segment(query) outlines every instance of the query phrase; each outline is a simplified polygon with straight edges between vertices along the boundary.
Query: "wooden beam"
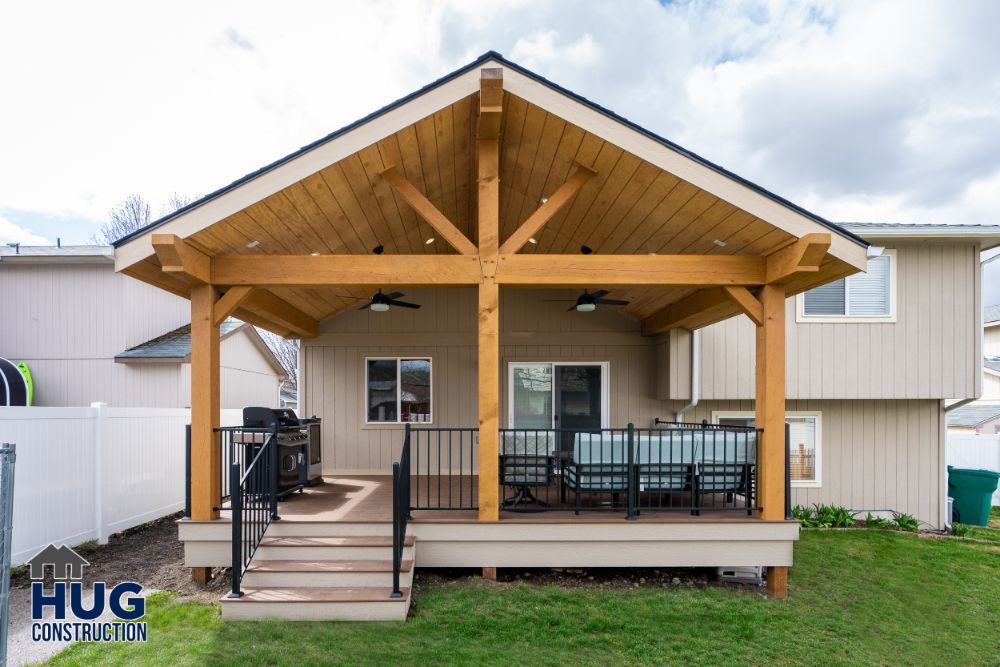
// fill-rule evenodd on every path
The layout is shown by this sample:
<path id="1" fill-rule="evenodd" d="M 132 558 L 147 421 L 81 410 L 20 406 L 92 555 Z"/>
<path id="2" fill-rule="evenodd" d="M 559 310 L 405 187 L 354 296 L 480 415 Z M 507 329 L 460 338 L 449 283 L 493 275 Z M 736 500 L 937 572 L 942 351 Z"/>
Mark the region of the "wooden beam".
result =
<path id="1" fill-rule="evenodd" d="M 483 69 L 481 81 L 481 101 L 479 135 L 477 143 L 477 217 L 480 267 L 480 282 L 478 288 L 478 413 L 479 435 L 479 521 L 497 521 L 499 517 L 499 408 L 500 404 L 499 287 L 496 277 L 499 246 L 499 144 L 498 140 L 502 98 L 502 70 Z"/>
<path id="2" fill-rule="evenodd" d="M 758 326 L 762 325 L 764 319 L 763 312 L 763 308 L 760 302 L 747 288 L 740 286 L 727 286 L 722 288 L 728 297 Z"/>
<path id="3" fill-rule="evenodd" d="M 819 272 L 820 265 L 831 245 L 831 233 L 811 233 L 803 236 L 792 244 L 766 256 L 766 283 L 782 283 L 798 273 L 813 272 Z"/>
<path id="4" fill-rule="evenodd" d="M 478 137 L 482 139 L 498 139 L 500 130 L 502 115 L 503 87 L 503 70 L 499 68 L 483 68 L 481 72 L 480 87 L 480 107 Z"/>
<path id="5" fill-rule="evenodd" d="M 256 289 L 244 301 L 243 306 L 252 311 L 262 311 L 265 318 L 287 328 L 290 332 L 303 337 L 314 337 L 318 335 L 318 321 L 285 301 L 266 289 Z"/>
<path id="6" fill-rule="evenodd" d="M 783 285 L 766 285 L 761 290 L 760 299 L 763 309 L 763 323 L 756 329 L 756 384 L 755 417 L 757 427 L 763 429 L 763 440 L 758 446 L 757 460 L 759 480 L 758 493 L 763 519 L 780 520 L 785 518 L 785 328 L 785 289 Z"/>
<path id="7" fill-rule="evenodd" d="M 694 329 L 704 325 L 704 320 L 718 317 L 714 314 L 721 309 L 733 309 L 732 301 L 726 292 L 720 288 L 710 288 L 697 291 L 666 306 L 659 311 L 643 319 L 641 323 L 641 332 L 643 336 L 650 336 L 665 332 L 672 329 L 682 327 L 690 329 Z"/>
<path id="8" fill-rule="evenodd" d="M 762 284 L 764 280 L 764 258 L 753 256 L 702 255 L 555 255 L 529 254 L 525 255 L 500 255 L 496 279 L 501 285 L 583 287 L 597 288 L 621 285 L 644 286 L 705 286 Z"/>
<path id="9" fill-rule="evenodd" d="M 230 288 L 215 304 L 213 311 L 213 321 L 215 326 L 219 326 L 225 320 L 237 310 L 241 305 L 253 292 L 254 288 L 249 286 L 238 286 Z"/>
<path id="10" fill-rule="evenodd" d="M 210 257 L 192 246 L 186 241 L 175 235 L 169 234 L 152 234 L 152 241 L 153 248 L 161 264 L 163 272 L 174 275 L 191 284 L 203 284 L 210 283 Z"/>
<path id="11" fill-rule="evenodd" d="M 201 521 L 216 519 L 219 515 L 217 505 L 220 496 L 221 474 L 220 454 L 215 429 L 219 426 L 220 412 L 220 359 L 219 355 L 220 337 L 219 327 L 214 323 L 213 310 L 218 294 L 214 286 L 207 285 L 194 285 L 191 289 L 191 396 L 190 477 L 191 519 Z"/>
<path id="12" fill-rule="evenodd" d="M 562 207 L 578 192 L 580 188 L 594 176 L 595 172 L 581 165 L 577 165 L 575 172 L 543 203 L 522 223 L 500 247 L 499 252 L 503 254 L 511 254 L 516 253 L 549 222 Z"/>
<path id="13" fill-rule="evenodd" d="M 463 255 L 477 255 L 476 246 L 431 202 L 409 181 L 394 166 L 390 167 L 380 173 L 397 194 L 413 208 L 415 212 L 429 224 L 438 234 Z"/>
<path id="14" fill-rule="evenodd" d="M 328 255 L 322 256 L 282 255 L 262 256 L 217 256 L 213 259 L 211 278 L 216 285 L 281 286 L 315 286 L 332 285 L 345 287 L 426 286 L 473 286 L 479 283 L 481 275 L 479 258 L 475 256 L 457 255 Z"/>

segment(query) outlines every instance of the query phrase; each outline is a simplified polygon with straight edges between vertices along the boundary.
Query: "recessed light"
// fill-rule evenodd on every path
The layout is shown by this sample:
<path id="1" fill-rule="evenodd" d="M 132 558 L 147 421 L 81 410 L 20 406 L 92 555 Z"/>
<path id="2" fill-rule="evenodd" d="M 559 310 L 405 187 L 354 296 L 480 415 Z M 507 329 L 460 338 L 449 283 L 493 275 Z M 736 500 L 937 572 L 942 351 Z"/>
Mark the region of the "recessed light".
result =
<path id="1" fill-rule="evenodd" d="M 716 245 L 720 247 L 724 247 L 727 245 L 726 242 L 718 239 L 716 239 L 712 242 Z"/>
<path id="2" fill-rule="evenodd" d="M 317 252 L 313 252 L 312 254 L 311 252 L 311 256 L 318 256 L 322 253 Z"/>
<path id="3" fill-rule="evenodd" d="M 546 197 L 542 197 L 540 200 L 541 203 L 544 204 L 548 202 L 548 198 Z"/>
<path id="4" fill-rule="evenodd" d="M 657 256 L 657 253 L 655 252 L 649 252 L 648 255 L 651 256 Z"/>
<path id="5" fill-rule="evenodd" d="M 251 249 L 255 248 L 260 245 L 258 244 L 261 243 L 257 240 L 255 240 L 248 243 L 246 247 Z"/>
<path id="6" fill-rule="evenodd" d="M 434 243 L 435 239 L 434 237 L 430 237 L 425 241 L 425 245 L 429 245 L 433 243 Z"/>
<path id="7" fill-rule="evenodd" d="M 530 237 L 528 240 L 528 242 L 534 245 L 537 245 L 538 241 L 534 237 Z"/>

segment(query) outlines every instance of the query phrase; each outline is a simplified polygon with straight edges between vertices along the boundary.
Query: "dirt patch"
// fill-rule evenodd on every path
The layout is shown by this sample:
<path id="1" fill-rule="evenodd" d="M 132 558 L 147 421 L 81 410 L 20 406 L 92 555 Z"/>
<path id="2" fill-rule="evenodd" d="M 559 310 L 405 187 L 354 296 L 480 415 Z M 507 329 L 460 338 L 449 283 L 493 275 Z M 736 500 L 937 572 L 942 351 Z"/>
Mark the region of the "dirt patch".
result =
<path id="1" fill-rule="evenodd" d="M 85 544 L 75 549 L 91 563 L 84 571 L 85 586 L 95 581 L 103 581 L 112 585 L 124 581 L 136 581 L 148 589 L 178 592 L 179 597 L 216 603 L 230 588 L 229 568 L 216 568 L 211 582 L 205 587 L 192 581 L 191 570 L 183 565 L 183 544 L 178 539 L 175 521 L 181 516 L 177 514 L 111 536 L 108 545 Z M 15 589 L 29 589 L 31 583 L 26 569 L 11 574 L 11 587 Z"/>
<path id="2" fill-rule="evenodd" d="M 414 592 L 418 595 L 423 590 L 464 585 L 502 587 L 523 583 L 535 586 L 545 586 L 552 585 L 567 589 L 586 588 L 624 590 L 646 587 L 735 587 L 750 592 L 763 591 L 763 587 L 753 584 L 736 584 L 718 579 L 715 568 L 499 568 L 496 582 L 482 579 L 480 569 L 452 569 L 436 568 L 417 570 L 414 581 Z"/>

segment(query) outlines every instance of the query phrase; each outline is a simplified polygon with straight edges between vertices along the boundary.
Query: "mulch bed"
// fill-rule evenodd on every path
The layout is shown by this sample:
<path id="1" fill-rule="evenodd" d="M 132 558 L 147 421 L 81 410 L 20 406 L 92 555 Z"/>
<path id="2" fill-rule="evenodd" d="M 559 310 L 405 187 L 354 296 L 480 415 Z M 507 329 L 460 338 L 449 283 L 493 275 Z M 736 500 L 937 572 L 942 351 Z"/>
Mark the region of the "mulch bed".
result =
<path id="1" fill-rule="evenodd" d="M 212 581 L 205 587 L 192 581 L 191 570 L 183 565 L 183 545 L 177 538 L 176 514 L 111 536 L 106 546 L 90 542 L 75 549 L 91 563 L 84 570 L 84 583 L 88 586 L 95 581 L 104 581 L 111 585 L 126 581 L 134 581 L 143 585 L 145 589 L 175 591 L 182 598 L 216 602 L 229 590 L 230 580 L 227 568 L 216 569 Z M 18 568 L 11 576 L 11 588 L 30 588 L 31 582 L 26 568 Z M 46 588 L 52 583 L 47 580 Z"/>

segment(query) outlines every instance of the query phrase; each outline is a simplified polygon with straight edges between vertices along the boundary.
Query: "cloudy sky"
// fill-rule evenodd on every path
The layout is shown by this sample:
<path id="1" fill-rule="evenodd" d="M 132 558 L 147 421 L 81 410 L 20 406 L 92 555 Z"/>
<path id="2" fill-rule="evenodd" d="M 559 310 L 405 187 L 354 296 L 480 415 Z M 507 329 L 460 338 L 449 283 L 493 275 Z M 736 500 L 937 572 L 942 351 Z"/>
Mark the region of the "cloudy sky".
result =
<path id="1" fill-rule="evenodd" d="M 568 3 L 544 0 L 321 3 L 180 2 L 6 3 L 0 22 L 0 242 L 85 243 L 113 206 L 132 192 L 143 194 L 157 214 L 171 193 L 207 193 L 419 87 L 492 49 L 832 220 L 967 223 L 996 223 L 1000 202 L 1000 3 L 993 0 L 864 2 L 656 2 L 649 0 Z"/>

